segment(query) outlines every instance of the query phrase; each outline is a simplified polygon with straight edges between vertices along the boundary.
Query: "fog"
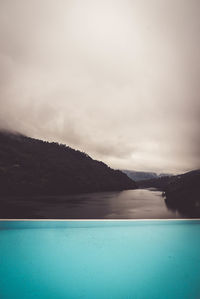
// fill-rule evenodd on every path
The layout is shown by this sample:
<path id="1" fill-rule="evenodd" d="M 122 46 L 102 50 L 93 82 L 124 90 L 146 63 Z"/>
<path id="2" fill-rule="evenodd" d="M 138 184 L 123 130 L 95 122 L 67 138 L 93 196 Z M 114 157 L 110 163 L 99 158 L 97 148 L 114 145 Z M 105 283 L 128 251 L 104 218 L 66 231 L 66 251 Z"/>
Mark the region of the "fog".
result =
<path id="1" fill-rule="evenodd" d="M 112 167 L 117 168 L 179 173 L 200 167 L 200 134 L 199 130 L 200 120 L 200 80 L 200 2 L 196 0 L 154 0 L 150 1 L 144 0 L 72 0 L 0 0 L 0 128 L 17 131 L 29 136 L 63 143 L 86 152 L 94 158 L 102 160 Z"/>

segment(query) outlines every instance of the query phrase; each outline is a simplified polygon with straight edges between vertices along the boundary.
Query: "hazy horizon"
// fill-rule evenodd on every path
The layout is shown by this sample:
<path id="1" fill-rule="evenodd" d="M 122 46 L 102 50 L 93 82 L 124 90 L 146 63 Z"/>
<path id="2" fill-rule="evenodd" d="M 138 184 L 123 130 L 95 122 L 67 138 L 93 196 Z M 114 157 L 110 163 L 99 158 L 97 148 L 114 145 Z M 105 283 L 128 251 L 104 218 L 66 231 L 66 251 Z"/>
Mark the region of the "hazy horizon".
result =
<path id="1" fill-rule="evenodd" d="M 200 91 L 200 61 L 199 57 L 200 47 L 200 2 L 196 0 L 187 1 L 183 0 L 154 0 L 150 2 L 146 0 L 87 0 L 83 1 L 77 0 L 2 0 L 0 4 L 0 94 L 0 128 L 17 131 L 31 137 L 63 143 L 85 152 L 95 159 L 101 160 L 113 168 L 156 172 L 181 173 L 194 169 L 200 168 L 200 103 L 199 99 Z"/>

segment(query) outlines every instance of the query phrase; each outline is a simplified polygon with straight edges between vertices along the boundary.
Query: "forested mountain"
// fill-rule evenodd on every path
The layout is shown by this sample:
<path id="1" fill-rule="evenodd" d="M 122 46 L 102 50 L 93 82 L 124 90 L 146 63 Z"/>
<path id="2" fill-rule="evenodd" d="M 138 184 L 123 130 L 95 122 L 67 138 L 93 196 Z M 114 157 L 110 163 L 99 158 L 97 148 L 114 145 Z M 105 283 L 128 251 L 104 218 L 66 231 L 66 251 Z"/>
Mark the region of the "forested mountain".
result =
<path id="1" fill-rule="evenodd" d="M 122 170 L 122 172 L 124 172 L 129 177 L 135 181 L 147 180 L 152 179 L 157 179 L 157 178 L 169 176 L 169 174 L 161 173 L 163 174 L 158 174 L 154 172 L 146 172 L 130 170 Z"/>
<path id="2" fill-rule="evenodd" d="M 55 143 L 51 143 L 31 138 L 18 134 L 0 131 L 0 195 L 38 195 L 67 194 L 87 192 L 110 191 L 136 188 L 136 184 L 121 171 L 112 169 L 102 162 L 94 160 L 86 154 L 62 144 Z"/>
<path id="3" fill-rule="evenodd" d="M 162 176 L 164 177 L 159 177 L 150 179 L 140 180 L 142 181 L 137 181 L 138 186 L 141 188 L 152 188 L 150 187 L 156 188 L 162 191 L 165 190 L 165 189 L 170 182 L 174 180 L 176 176 Z"/>
<path id="4" fill-rule="evenodd" d="M 200 170 L 196 170 L 174 177 L 165 188 L 165 194 L 166 198 L 165 201 L 168 207 L 174 210 L 174 209 L 189 217 L 195 216 L 196 217 L 200 217 Z"/>
<path id="5" fill-rule="evenodd" d="M 188 217 L 200 217 L 200 170 L 195 170 L 179 175 L 166 177 L 156 178 L 158 179 L 145 180 L 137 182 L 140 188 L 148 188 L 153 187 L 162 190 L 165 197 L 165 201 L 168 207 L 173 210 L 176 210 Z"/>
<path id="6" fill-rule="evenodd" d="M 127 176 L 135 181 L 146 180 L 146 179 L 157 178 L 157 177 L 156 173 L 152 172 L 145 172 L 130 170 L 122 170 L 122 172 L 124 172 Z"/>

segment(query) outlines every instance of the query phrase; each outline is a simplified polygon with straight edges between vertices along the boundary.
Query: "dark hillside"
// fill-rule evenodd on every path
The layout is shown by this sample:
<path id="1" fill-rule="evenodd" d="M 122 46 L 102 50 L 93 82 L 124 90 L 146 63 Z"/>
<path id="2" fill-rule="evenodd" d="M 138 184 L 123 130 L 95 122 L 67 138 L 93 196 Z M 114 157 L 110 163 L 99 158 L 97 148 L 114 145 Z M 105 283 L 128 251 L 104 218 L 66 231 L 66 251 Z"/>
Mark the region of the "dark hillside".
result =
<path id="1" fill-rule="evenodd" d="M 159 177 L 155 178 L 142 180 L 137 182 L 140 188 L 153 188 L 151 187 L 158 189 L 162 191 L 164 191 L 167 186 L 170 182 L 174 180 L 175 176 L 162 176 L 164 177 Z"/>
<path id="2" fill-rule="evenodd" d="M 200 217 L 200 170 L 195 170 L 182 175 L 176 176 L 175 179 L 168 184 L 165 189 L 165 193 L 166 199 L 165 199 L 167 206 L 173 210 L 177 210 L 188 217 Z"/>
<path id="3" fill-rule="evenodd" d="M 55 143 L 51 143 L 31 138 L 22 135 L 5 132 L 0 132 L 0 195 L 50 195 L 67 194 L 87 192 L 110 191 L 136 188 L 136 184 L 123 173 L 121 171 L 112 169 L 102 162 L 94 160 L 86 154 L 62 144 Z"/>
<path id="4" fill-rule="evenodd" d="M 152 188 L 150 187 L 156 188 L 162 191 L 165 197 L 165 202 L 169 209 L 176 210 L 187 217 L 200 217 L 200 170 L 194 170 L 180 175 L 165 177 L 155 179 L 145 180 L 137 182 L 140 189 L 141 188 Z"/>

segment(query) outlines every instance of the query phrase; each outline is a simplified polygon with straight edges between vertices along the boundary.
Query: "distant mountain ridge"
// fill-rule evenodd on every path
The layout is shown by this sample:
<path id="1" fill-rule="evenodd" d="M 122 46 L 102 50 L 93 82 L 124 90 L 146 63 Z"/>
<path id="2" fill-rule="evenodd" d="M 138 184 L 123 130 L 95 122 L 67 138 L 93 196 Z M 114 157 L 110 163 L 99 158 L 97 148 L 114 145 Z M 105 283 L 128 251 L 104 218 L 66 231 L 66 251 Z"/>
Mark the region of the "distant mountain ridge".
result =
<path id="1" fill-rule="evenodd" d="M 63 195 L 68 194 L 89 192 L 112 191 L 130 189 L 134 189 L 137 187 L 135 183 L 123 173 L 121 171 L 112 169 L 102 162 L 93 159 L 85 153 L 73 149 L 65 145 L 53 142 L 51 143 L 31 138 L 20 134 L 0 131 L 0 195 Z"/>
<path id="2" fill-rule="evenodd" d="M 130 170 L 122 170 L 122 172 L 123 172 L 130 178 L 135 181 L 147 180 L 152 179 L 156 179 L 162 177 L 170 176 L 170 174 L 166 174 L 164 173 L 158 174 L 154 172 L 146 172 Z"/>

